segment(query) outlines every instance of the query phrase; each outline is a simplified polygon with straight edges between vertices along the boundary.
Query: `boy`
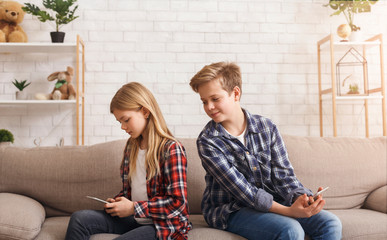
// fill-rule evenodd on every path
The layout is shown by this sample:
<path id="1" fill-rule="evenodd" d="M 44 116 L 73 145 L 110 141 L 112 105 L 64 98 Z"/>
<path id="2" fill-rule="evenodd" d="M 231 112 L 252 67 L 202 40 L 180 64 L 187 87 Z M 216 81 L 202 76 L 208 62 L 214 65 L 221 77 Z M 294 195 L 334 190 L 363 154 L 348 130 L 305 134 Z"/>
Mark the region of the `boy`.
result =
<path id="1" fill-rule="evenodd" d="M 206 188 L 204 192 L 202 203 L 202 209 L 206 222 L 212 227 L 235 233 L 249 239 L 304 239 L 305 232 L 313 239 L 340 239 L 342 228 L 340 220 L 333 214 L 322 209 L 325 203 L 321 196 L 314 200 L 311 191 L 303 186 L 296 177 L 289 161 L 284 143 L 275 124 L 268 119 L 258 115 L 252 115 L 246 110 L 241 108 L 240 101 L 242 90 L 242 85 L 240 69 L 235 63 L 218 62 L 206 66 L 191 79 L 190 85 L 195 92 L 199 93 L 205 112 L 212 120 L 204 128 L 197 140 L 198 151 L 204 168 L 206 172 Z"/>

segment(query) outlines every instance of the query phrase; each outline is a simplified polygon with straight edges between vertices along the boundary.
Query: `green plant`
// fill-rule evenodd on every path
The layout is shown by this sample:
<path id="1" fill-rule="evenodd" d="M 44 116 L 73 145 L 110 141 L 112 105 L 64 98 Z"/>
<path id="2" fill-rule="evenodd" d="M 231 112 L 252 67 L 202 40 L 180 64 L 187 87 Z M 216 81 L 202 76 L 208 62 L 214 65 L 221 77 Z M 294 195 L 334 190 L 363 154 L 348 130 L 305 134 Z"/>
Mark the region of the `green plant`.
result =
<path id="1" fill-rule="evenodd" d="M 335 11 L 331 16 L 335 15 L 339 15 L 343 13 L 352 31 L 357 31 L 361 28 L 355 25 L 354 24 L 354 17 L 356 13 L 371 12 L 371 5 L 375 4 L 378 0 L 330 0 L 328 4 L 324 5 L 326 7 L 330 7 Z"/>
<path id="2" fill-rule="evenodd" d="M 41 9 L 33 4 L 27 3 L 23 4 L 25 5 L 22 9 L 26 12 L 35 16 L 42 22 L 50 21 L 54 21 L 56 26 L 56 32 L 59 32 L 60 26 L 69 23 L 80 16 L 73 16 L 78 7 L 78 5 L 73 8 L 73 10 L 70 10 L 70 7 L 78 0 L 43 0 L 43 5 L 46 9 L 50 9 L 53 15 L 46 11 Z"/>
<path id="3" fill-rule="evenodd" d="M 12 142 L 12 143 L 14 142 L 14 138 L 13 134 L 9 131 L 5 129 L 0 129 L 0 142 Z"/>
<path id="4" fill-rule="evenodd" d="M 15 80 L 16 81 L 12 82 L 16 88 L 17 88 L 21 91 L 24 91 L 22 90 L 31 84 L 31 82 L 29 83 L 27 83 L 27 80 L 24 80 L 20 82 L 19 81 L 15 79 Z"/>
<path id="5" fill-rule="evenodd" d="M 359 86 L 356 84 L 350 84 L 349 86 L 349 90 L 348 94 L 359 94 Z"/>

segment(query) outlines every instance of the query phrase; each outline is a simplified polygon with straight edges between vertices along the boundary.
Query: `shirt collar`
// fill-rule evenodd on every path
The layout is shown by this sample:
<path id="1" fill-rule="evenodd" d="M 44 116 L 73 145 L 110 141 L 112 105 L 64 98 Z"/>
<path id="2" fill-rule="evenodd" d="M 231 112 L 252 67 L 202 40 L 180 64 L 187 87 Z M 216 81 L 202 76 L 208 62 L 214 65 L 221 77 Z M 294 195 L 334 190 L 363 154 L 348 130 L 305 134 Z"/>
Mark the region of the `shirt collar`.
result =
<path id="1" fill-rule="evenodd" d="M 209 124 L 210 124 L 210 129 L 213 129 L 208 133 L 212 136 L 215 136 L 219 137 L 223 136 L 229 138 L 229 139 L 234 137 L 231 136 L 220 123 L 217 123 L 212 120 Z M 247 121 L 247 125 L 246 134 L 249 134 L 249 132 L 256 133 L 258 133 L 259 132 L 257 123 L 252 114 L 246 110 L 242 108 L 242 110 L 244 113 L 246 117 Z"/>

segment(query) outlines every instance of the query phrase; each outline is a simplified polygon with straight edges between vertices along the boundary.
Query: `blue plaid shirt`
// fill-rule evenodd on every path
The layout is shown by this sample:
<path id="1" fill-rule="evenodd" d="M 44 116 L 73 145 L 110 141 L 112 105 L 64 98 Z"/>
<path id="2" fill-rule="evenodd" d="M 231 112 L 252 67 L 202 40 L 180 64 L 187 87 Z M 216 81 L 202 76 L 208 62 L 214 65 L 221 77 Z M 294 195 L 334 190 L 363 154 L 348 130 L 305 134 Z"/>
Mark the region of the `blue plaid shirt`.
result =
<path id="1" fill-rule="evenodd" d="M 220 229 L 226 229 L 229 214 L 244 207 L 248 207 L 261 212 L 268 212 L 272 204 L 273 200 L 284 205 L 290 206 L 297 197 L 305 193 L 312 195 L 311 191 L 303 186 L 296 177 L 288 156 L 284 143 L 275 124 L 268 119 L 258 115 L 251 115 L 248 111 L 243 110 L 248 123 L 245 136 L 246 146 L 233 136 L 226 132 L 222 125 L 211 121 L 204 127 L 197 140 L 198 151 L 204 168 L 206 172 L 206 186 L 202 202 L 202 209 L 206 222 L 211 226 Z"/>

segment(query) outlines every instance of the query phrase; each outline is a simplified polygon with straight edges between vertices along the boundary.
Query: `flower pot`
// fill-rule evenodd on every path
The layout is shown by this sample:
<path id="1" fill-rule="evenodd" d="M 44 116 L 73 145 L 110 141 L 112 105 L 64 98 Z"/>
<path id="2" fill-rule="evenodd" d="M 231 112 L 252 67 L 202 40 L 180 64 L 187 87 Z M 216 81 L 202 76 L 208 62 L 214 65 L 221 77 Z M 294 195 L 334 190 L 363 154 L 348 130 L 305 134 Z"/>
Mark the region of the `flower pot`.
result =
<path id="1" fill-rule="evenodd" d="M 50 32 L 52 42 L 55 43 L 62 43 L 64 42 L 65 32 Z"/>
<path id="2" fill-rule="evenodd" d="M 359 42 L 363 41 L 363 39 L 362 32 L 360 31 L 355 31 L 351 32 L 351 33 L 349 37 L 349 40 L 352 42 Z"/>
<path id="3" fill-rule="evenodd" d="M 25 91 L 17 91 L 16 94 L 16 100 L 25 100 L 27 99 L 27 95 Z"/>

